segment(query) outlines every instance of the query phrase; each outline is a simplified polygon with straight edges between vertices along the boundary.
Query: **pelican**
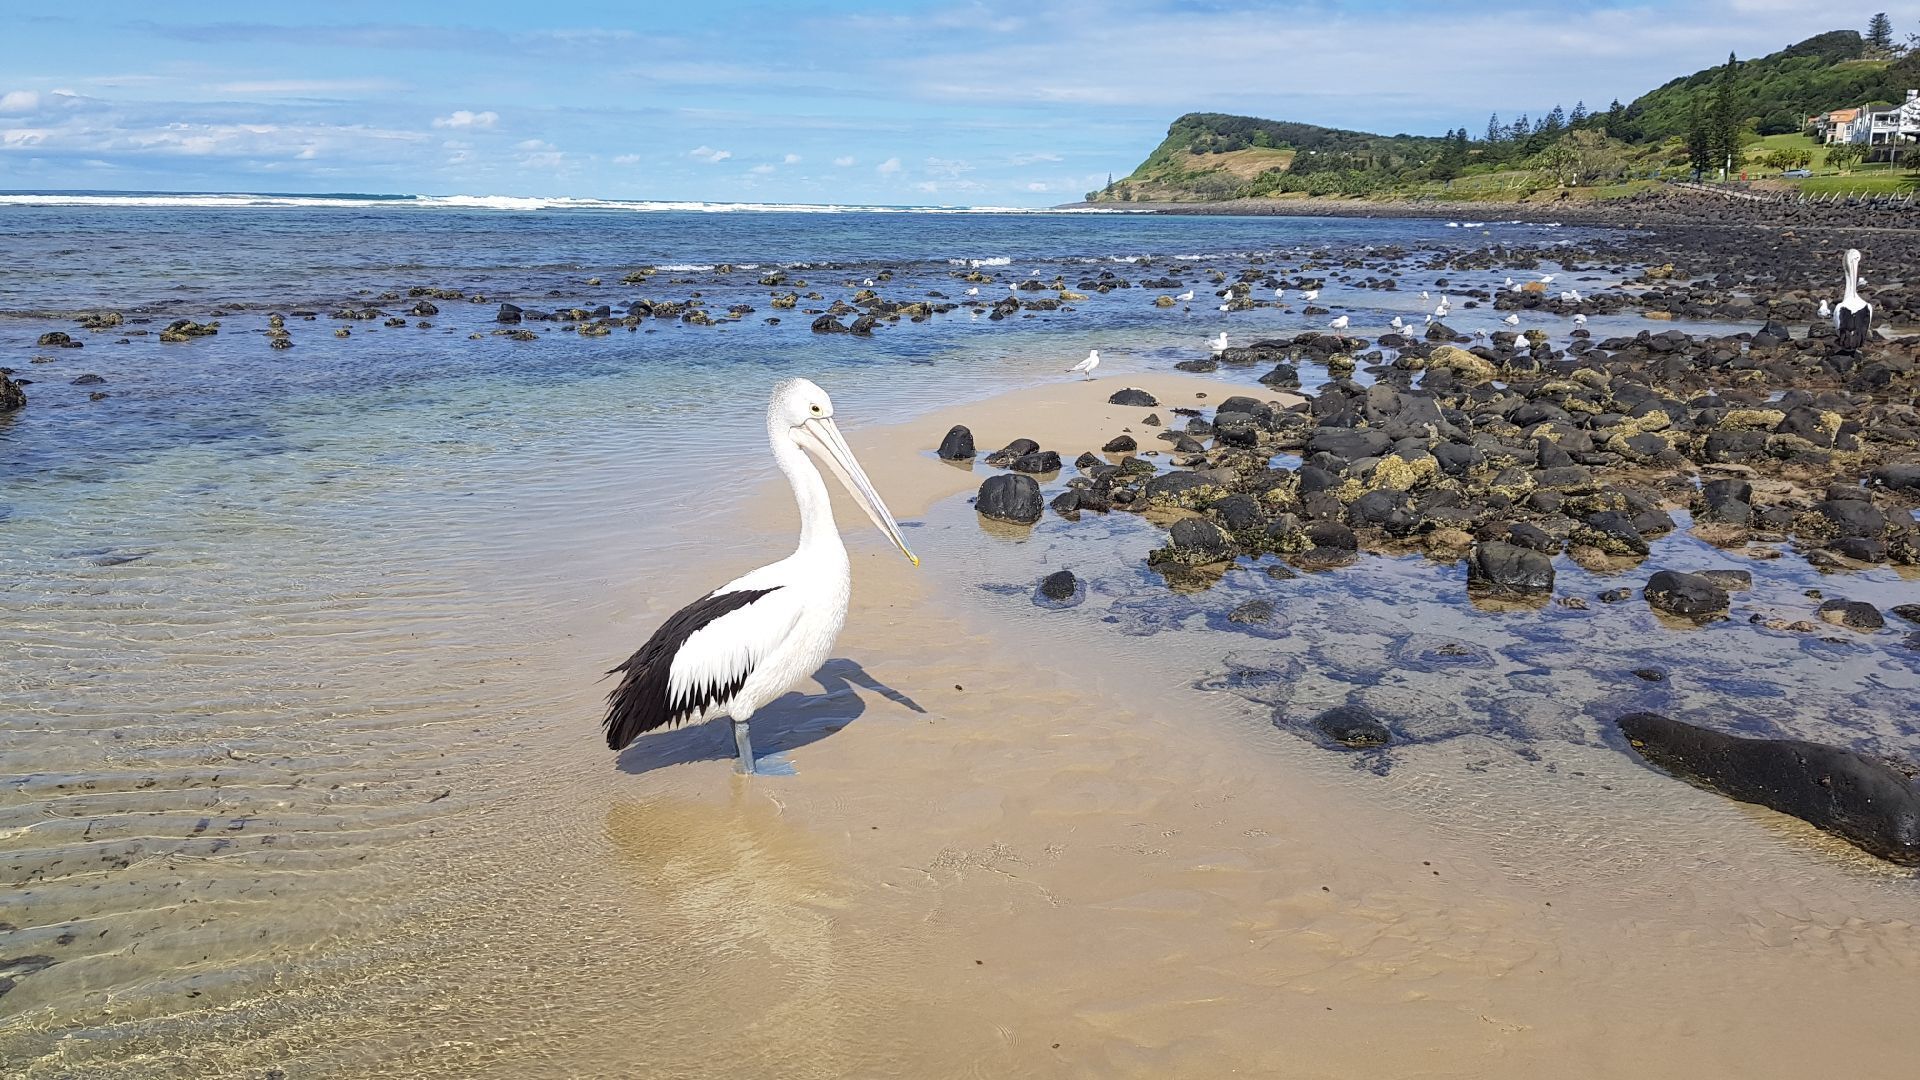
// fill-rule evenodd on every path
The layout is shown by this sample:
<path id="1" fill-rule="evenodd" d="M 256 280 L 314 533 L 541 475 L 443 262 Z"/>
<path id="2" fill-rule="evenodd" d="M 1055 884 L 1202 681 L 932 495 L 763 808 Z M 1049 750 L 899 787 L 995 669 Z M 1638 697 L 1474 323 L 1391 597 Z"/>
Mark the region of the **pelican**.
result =
<path id="1" fill-rule="evenodd" d="M 1100 362 L 1098 350 L 1091 350 L 1086 358 L 1069 369 L 1068 373 L 1083 373 L 1088 380 L 1092 380 L 1092 373 L 1098 366 Z"/>
<path id="2" fill-rule="evenodd" d="M 1860 297 L 1857 290 L 1862 280 L 1859 273 L 1861 254 L 1858 249 L 1848 249 L 1845 255 L 1845 294 L 1833 312 L 1838 336 L 1837 344 L 1842 349 L 1856 351 L 1865 346 L 1871 326 L 1873 311 L 1872 306 Z"/>
<path id="3" fill-rule="evenodd" d="M 776 386 L 767 413 L 767 430 L 775 461 L 792 486 L 801 519 L 800 543 L 792 556 L 743 575 L 680 610 L 661 625 L 643 647 L 610 673 L 624 676 L 610 695 L 604 726 L 609 749 L 621 750 L 642 733 L 683 723 L 699 723 L 723 715 L 730 718 L 740 773 L 755 772 L 748 722 L 757 711 L 815 672 L 826 658 L 845 619 L 851 587 L 848 557 L 833 519 L 828 490 L 809 453 L 834 473 L 887 538 L 917 567 L 918 560 L 905 543 L 898 526 L 835 426 L 833 403 L 819 385 L 796 378 Z"/>
<path id="4" fill-rule="evenodd" d="M 1320 294 L 1320 290 L 1314 289 L 1303 291 L 1301 295 L 1304 301 L 1311 302 L 1317 300 Z"/>
<path id="5" fill-rule="evenodd" d="M 1194 296 L 1194 291 L 1190 289 L 1189 290 L 1175 297 L 1176 301 L 1183 302 L 1189 302 L 1193 300 Z"/>
<path id="6" fill-rule="evenodd" d="M 1210 342 L 1211 353 L 1218 354 L 1225 351 L 1228 347 L 1228 335 L 1226 331 L 1221 331 L 1219 335 Z"/>
<path id="7" fill-rule="evenodd" d="M 1503 320 L 1504 323 L 1511 326 L 1516 326 L 1520 324 L 1520 319 L 1517 313 L 1506 316 Z"/>
<path id="8" fill-rule="evenodd" d="M 1337 330 L 1343 330 L 1347 329 L 1350 323 L 1349 315 L 1343 314 L 1334 319 L 1328 324 L 1330 328 Z"/>
<path id="9" fill-rule="evenodd" d="M 1830 318 L 1832 315 L 1832 310 L 1828 301 L 1823 298 L 1820 302 L 1817 311 L 1818 318 Z"/>

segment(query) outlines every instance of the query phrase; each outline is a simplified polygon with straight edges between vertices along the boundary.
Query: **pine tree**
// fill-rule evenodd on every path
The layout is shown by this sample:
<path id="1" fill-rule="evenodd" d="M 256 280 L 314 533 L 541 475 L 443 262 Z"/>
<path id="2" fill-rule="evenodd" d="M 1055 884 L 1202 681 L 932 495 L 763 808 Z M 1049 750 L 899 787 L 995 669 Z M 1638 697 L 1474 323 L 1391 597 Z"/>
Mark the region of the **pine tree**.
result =
<path id="1" fill-rule="evenodd" d="M 1697 173 L 1704 173 L 1714 168 L 1712 137 L 1707 113 L 1697 97 L 1691 106 L 1685 140 L 1685 144 L 1690 167 Z"/>
<path id="2" fill-rule="evenodd" d="M 1583 100 L 1577 102 L 1568 119 L 1569 126 L 1578 127 L 1585 123 L 1589 119 L 1589 114 Z"/>
<path id="3" fill-rule="evenodd" d="M 1865 39 L 1866 43 L 1878 54 L 1885 54 L 1891 52 L 1893 45 L 1893 31 L 1891 21 L 1885 12 L 1872 15 Z"/>
<path id="4" fill-rule="evenodd" d="M 1504 136 L 1504 129 L 1501 124 L 1497 112 L 1490 115 L 1485 137 L 1485 141 L 1490 147 L 1501 142 Z"/>
<path id="5" fill-rule="evenodd" d="M 1706 120 L 1709 143 L 1708 149 L 1715 169 L 1729 164 L 1739 155 L 1741 130 L 1740 98 L 1736 86 L 1738 63 L 1734 54 L 1730 53 L 1728 61 L 1718 75 L 1709 113 Z"/>
<path id="6" fill-rule="evenodd" d="M 1566 127 L 1566 114 L 1560 105 L 1556 104 L 1545 119 L 1541 123 L 1539 131 L 1549 135 L 1556 134 Z"/>
<path id="7" fill-rule="evenodd" d="M 1604 129 L 1606 134 L 1610 137 L 1624 139 L 1627 132 L 1627 116 L 1625 107 L 1617 98 L 1612 101 L 1605 116 Z"/>

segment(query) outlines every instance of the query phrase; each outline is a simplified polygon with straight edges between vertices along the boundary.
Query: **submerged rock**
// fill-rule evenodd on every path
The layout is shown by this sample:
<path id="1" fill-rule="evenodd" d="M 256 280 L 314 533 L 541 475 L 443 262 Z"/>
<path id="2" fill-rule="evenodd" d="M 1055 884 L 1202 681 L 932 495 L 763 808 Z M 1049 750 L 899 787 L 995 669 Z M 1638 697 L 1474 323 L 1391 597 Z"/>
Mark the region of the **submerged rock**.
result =
<path id="1" fill-rule="evenodd" d="M 1920 794 L 1909 776 L 1888 763 L 1854 751 L 1797 740 L 1750 739 L 1726 735 L 1652 713 L 1636 713 L 1621 718 L 1617 723 L 1636 751 L 1656 767 L 1736 800 L 1760 805 L 1800 818 L 1879 857 L 1904 866 L 1920 866 Z"/>
<path id="2" fill-rule="evenodd" d="M 1049 575 L 1042 580 L 1038 588 L 1039 595 L 1049 600 L 1063 603 L 1072 599 L 1076 594 L 1079 584 L 1075 575 L 1069 570 L 1060 570 Z"/>
<path id="3" fill-rule="evenodd" d="M 1015 473 L 1003 473 L 990 477 L 981 485 L 975 503 L 977 512 L 986 517 L 1018 524 L 1029 525 L 1039 521 L 1044 507 L 1038 483 L 1031 476 Z"/>
<path id="4" fill-rule="evenodd" d="M 1555 572 L 1550 557 L 1538 551 L 1499 541 L 1477 543 L 1468 560 L 1468 581 L 1470 589 L 1495 594 L 1522 594 L 1551 592 L 1554 584 Z"/>
<path id="5" fill-rule="evenodd" d="M 23 407 L 27 403 L 26 395 L 19 385 L 5 375 L 0 373 L 0 413 L 7 413 Z"/>
<path id="6" fill-rule="evenodd" d="M 1383 746 L 1391 741 L 1391 730 L 1362 706 L 1349 704 L 1334 707 L 1320 714 L 1312 723 L 1331 740 L 1351 748 L 1369 748 Z"/>
<path id="7" fill-rule="evenodd" d="M 1710 618 L 1726 613 L 1730 604 L 1729 594 L 1715 582 L 1701 575 L 1674 571 L 1660 571 L 1651 577 L 1642 591 L 1650 606 L 1671 614 L 1698 619 Z"/>

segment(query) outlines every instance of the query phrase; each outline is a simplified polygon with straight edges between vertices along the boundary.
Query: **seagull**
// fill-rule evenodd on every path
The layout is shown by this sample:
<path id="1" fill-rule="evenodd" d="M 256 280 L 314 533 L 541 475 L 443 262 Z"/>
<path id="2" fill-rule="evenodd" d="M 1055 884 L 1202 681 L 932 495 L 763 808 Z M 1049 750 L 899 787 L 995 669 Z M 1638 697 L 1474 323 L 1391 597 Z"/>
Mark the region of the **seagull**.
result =
<path id="1" fill-rule="evenodd" d="M 1176 301 L 1183 302 L 1189 302 L 1193 300 L 1194 296 L 1194 291 L 1190 289 L 1189 290 L 1175 297 Z"/>
<path id="2" fill-rule="evenodd" d="M 1316 289 L 1303 291 L 1301 295 L 1303 300 L 1310 302 L 1317 300 L 1320 294 L 1320 290 Z"/>
<path id="3" fill-rule="evenodd" d="M 1347 329 L 1350 323 L 1349 315 L 1343 314 L 1334 319 L 1328 324 L 1330 328 L 1337 330 L 1343 330 Z"/>
<path id="4" fill-rule="evenodd" d="M 1098 350 L 1091 350 L 1086 358 L 1072 367 L 1068 369 L 1068 373 L 1082 373 L 1091 381 L 1093 371 L 1097 368 L 1100 362 Z"/>
<path id="5" fill-rule="evenodd" d="M 966 295 L 973 296 L 978 295 L 979 291 L 978 287 L 974 286 L 969 288 L 966 292 Z"/>
<path id="6" fill-rule="evenodd" d="M 1826 299 L 1822 299 L 1819 304 L 1817 314 L 1820 318 L 1830 318 L 1832 315 L 1832 310 L 1830 304 Z"/>
<path id="7" fill-rule="evenodd" d="M 1391 327 L 1396 330 L 1400 330 L 1405 328 L 1404 320 L 1400 316 L 1396 316 L 1389 322 Z"/>
<path id="8" fill-rule="evenodd" d="M 862 286 L 870 288 L 875 284 L 874 279 L 870 278 L 865 278 Z"/>
<path id="9" fill-rule="evenodd" d="M 1434 317 L 1444 318 L 1450 313 L 1450 299 L 1444 294 L 1433 312 Z"/>
<path id="10" fill-rule="evenodd" d="M 1554 282 L 1556 278 L 1556 275 L 1542 275 L 1538 280 L 1543 284 L 1550 284 Z"/>
<path id="11" fill-rule="evenodd" d="M 1503 321 L 1506 325 L 1516 326 L 1520 323 L 1520 319 L 1517 313 L 1506 316 Z"/>
<path id="12" fill-rule="evenodd" d="M 886 536 L 917 567 L 918 561 L 903 540 L 900 529 L 837 429 L 832 402 L 820 386 L 803 378 L 779 383 L 768 406 L 766 426 L 776 464 L 791 484 L 801 517 L 800 540 L 793 555 L 738 578 L 686 606 L 665 621 L 639 650 L 610 673 L 623 676 L 611 694 L 603 725 L 609 749 L 622 750 L 644 732 L 729 716 L 740 772 L 756 771 L 748 724 L 757 711 L 815 672 L 828 655 L 847 614 L 850 585 L 849 559 L 833 519 L 828 489 L 809 453 L 829 468 Z"/>
<path id="13" fill-rule="evenodd" d="M 1586 324 L 1588 317 L 1583 313 L 1577 313 L 1573 316 L 1573 320 L 1578 326 L 1583 326 Z"/>
<path id="14" fill-rule="evenodd" d="M 1210 342 L 1211 353 L 1218 354 L 1225 351 L 1228 347 L 1228 335 L 1226 331 L 1221 331 L 1217 337 Z"/>
<path id="15" fill-rule="evenodd" d="M 1839 304 L 1835 306 L 1834 317 L 1837 334 L 1837 344 L 1841 349 L 1856 351 L 1865 346 L 1871 326 L 1873 314 L 1872 306 L 1860 297 L 1857 290 L 1861 280 L 1859 270 L 1861 255 L 1858 249 L 1848 249 L 1845 255 L 1845 293 Z"/>
<path id="16" fill-rule="evenodd" d="M 1284 300 L 1287 291 L 1283 288 L 1277 288 L 1273 293 L 1275 301 Z"/>
<path id="17" fill-rule="evenodd" d="M 1429 300 L 1429 293 L 1424 289 L 1420 294 L 1420 298 L 1423 302 Z"/>
<path id="18" fill-rule="evenodd" d="M 1515 281 L 1510 275 L 1504 280 L 1504 285 L 1510 288 L 1516 285 Z"/>
<path id="19" fill-rule="evenodd" d="M 1230 311 L 1230 304 L 1223 303 L 1218 306 L 1219 311 L 1224 313 Z"/>

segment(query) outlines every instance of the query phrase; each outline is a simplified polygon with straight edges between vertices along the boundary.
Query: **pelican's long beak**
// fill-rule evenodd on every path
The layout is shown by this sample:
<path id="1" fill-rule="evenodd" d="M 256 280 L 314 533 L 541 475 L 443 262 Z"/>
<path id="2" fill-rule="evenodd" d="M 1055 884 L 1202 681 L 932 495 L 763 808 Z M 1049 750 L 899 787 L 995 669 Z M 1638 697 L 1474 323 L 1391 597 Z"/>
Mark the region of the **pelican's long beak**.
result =
<path id="1" fill-rule="evenodd" d="M 798 429 L 804 437 L 802 443 L 828 466 L 859 504 L 873 522 L 916 567 L 920 562 L 907 546 L 896 522 L 829 416 L 806 420 Z"/>

